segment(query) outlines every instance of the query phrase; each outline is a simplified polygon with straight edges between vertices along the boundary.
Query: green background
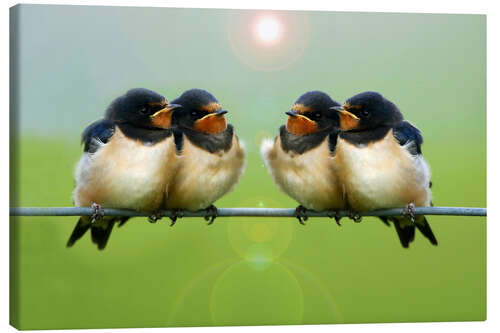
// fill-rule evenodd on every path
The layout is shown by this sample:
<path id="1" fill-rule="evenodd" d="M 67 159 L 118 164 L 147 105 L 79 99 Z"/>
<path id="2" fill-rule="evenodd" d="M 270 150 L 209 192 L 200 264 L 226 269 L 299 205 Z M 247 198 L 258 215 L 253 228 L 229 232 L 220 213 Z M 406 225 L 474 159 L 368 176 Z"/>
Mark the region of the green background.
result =
<path id="1" fill-rule="evenodd" d="M 486 206 L 486 16 L 460 15 L 257 11 L 23 5 L 14 8 L 17 46 L 14 117 L 18 121 L 12 132 L 12 204 L 19 206 L 72 206 L 73 168 L 81 153 L 80 134 L 87 124 L 100 117 L 111 100 L 131 87 L 148 87 L 172 99 L 188 88 L 196 87 L 209 89 L 230 112 L 228 116 L 247 149 L 247 169 L 235 190 L 215 203 L 220 207 L 294 207 L 298 204 L 279 191 L 272 182 L 258 154 L 261 138 L 274 136 L 286 117 L 284 113 L 301 93 L 315 89 L 323 90 L 340 102 L 361 91 L 376 90 L 397 104 L 407 119 L 424 133 L 423 153 L 432 168 L 433 200 L 436 206 Z M 72 217 L 12 217 L 11 272 L 12 285 L 11 322 L 22 329 L 333 323 L 484 320 L 486 316 L 486 218 L 433 216 L 428 218 L 440 244 L 435 248 L 418 233 L 409 250 L 401 247 L 393 227 L 388 228 L 374 218 L 366 218 L 359 225 L 345 219 L 341 228 L 329 219 L 311 219 L 302 227 L 294 219 L 252 218 L 220 218 L 209 228 L 202 218 L 182 219 L 172 229 L 166 219 L 152 225 L 141 217 L 114 231 L 106 250 L 99 253 L 87 235 L 70 250 L 64 246 L 78 218 Z M 256 41 L 251 32 L 254 17 L 276 16 L 285 28 L 278 48 Z"/>

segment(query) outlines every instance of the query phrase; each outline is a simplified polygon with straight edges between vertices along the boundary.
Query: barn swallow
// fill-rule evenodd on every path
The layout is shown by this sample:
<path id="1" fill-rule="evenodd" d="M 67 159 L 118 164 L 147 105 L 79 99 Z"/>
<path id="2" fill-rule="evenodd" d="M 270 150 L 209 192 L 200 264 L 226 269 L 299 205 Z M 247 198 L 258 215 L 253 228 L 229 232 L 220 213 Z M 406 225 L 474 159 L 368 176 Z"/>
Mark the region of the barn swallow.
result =
<path id="1" fill-rule="evenodd" d="M 144 212 L 154 212 L 160 208 L 164 198 L 166 188 L 174 174 L 178 159 L 176 153 L 171 127 L 173 110 L 180 105 L 169 104 L 162 95 L 147 89 L 139 88 L 130 90 L 124 95 L 115 99 L 107 109 L 104 117 L 88 126 L 81 135 L 84 146 L 84 152 L 76 167 L 75 176 L 76 187 L 73 194 L 74 205 L 78 207 L 94 207 L 94 216 L 81 216 L 67 243 L 69 248 L 90 229 L 92 240 L 100 250 L 104 249 L 114 225 L 117 221 L 121 225 L 127 221 L 128 217 L 103 217 L 101 206 L 112 208 L 131 209 Z"/>
<path id="2" fill-rule="evenodd" d="M 339 114 L 341 132 L 337 142 L 338 172 L 344 187 L 347 203 L 351 209 L 359 211 L 405 207 L 405 216 L 381 218 L 388 225 L 388 221 L 393 221 L 402 246 L 407 248 L 414 239 L 416 226 L 433 245 L 437 245 L 437 241 L 424 215 L 414 217 L 413 206 L 427 206 L 431 205 L 430 170 L 422 155 L 421 147 L 423 139 L 419 130 L 404 119 L 397 106 L 376 92 L 363 92 L 348 99 L 342 107 L 333 107 Z"/>
<path id="3" fill-rule="evenodd" d="M 333 166 L 337 163 L 336 150 L 337 137 L 339 132 L 339 116 L 330 108 L 341 105 L 321 91 L 313 91 L 302 94 L 287 112 L 288 118 L 286 125 L 280 127 L 278 136 L 273 140 L 268 139 L 263 141 L 261 145 L 261 154 L 269 172 L 280 190 L 299 202 L 295 215 L 301 224 L 306 220 L 305 209 L 309 209 L 317 211 L 330 210 L 340 210 L 346 207 L 338 177 Z M 337 224 L 340 219 L 336 216 Z"/>
<path id="4" fill-rule="evenodd" d="M 229 112 L 223 109 L 221 105 L 215 97 L 207 91 L 199 89 L 190 89 L 171 102 L 183 105 L 174 111 L 173 118 L 175 143 L 180 159 L 180 164 L 177 172 L 168 189 L 169 193 L 164 203 L 163 208 L 176 211 L 181 210 L 196 211 L 206 209 L 208 213 L 205 217 L 210 225 L 217 215 L 217 210 L 213 203 L 225 194 L 233 189 L 239 180 L 244 169 L 245 155 L 238 138 L 234 133 L 233 125 L 226 123 L 225 115 Z M 174 224 L 177 216 L 173 216 L 172 225 Z"/>

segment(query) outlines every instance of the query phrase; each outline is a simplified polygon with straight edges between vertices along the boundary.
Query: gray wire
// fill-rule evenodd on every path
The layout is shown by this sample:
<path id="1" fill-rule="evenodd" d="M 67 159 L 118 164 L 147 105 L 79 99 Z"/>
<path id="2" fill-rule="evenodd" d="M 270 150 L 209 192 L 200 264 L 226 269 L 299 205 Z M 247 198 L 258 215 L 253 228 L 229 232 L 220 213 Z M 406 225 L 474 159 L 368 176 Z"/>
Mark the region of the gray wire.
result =
<path id="1" fill-rule="evenodd" d="M 93 214 L 93 209 L 85 207 L 10 207 L 10 216 L 89 216 Z M 295 209 L 291 208 L 218 208 L 218 217 L 295 217 Z M 437 215 L 460 216 L 487 216 L 487 208 L 459 207 L 415 207 L 414 211 L 416 215 Z M 128 210 L 104 208 L 104 215 L 109 216 L 126 216 L 130 217 L 143 216 L 149 216 L 151 214 Z M 391 216 L 402 215 L 404 208 L 394 208 L 367 212 L 362 212 L 358 214 L 361 216 Z M 306 211 L 307 217 L 334 217 L 335 211 L 324 211 L 320 212 L 312 211 Z M 188 217 L 203 217 L 207 214 L 205 210 L 195 212 L 183 211 L 177 216 Z M 173 216 L 172 211 L 163 211 L 163 215 L 167 217 Z M 348 216 L 348 211 L 342 211 L 337 214 L 340 217 Z"/>

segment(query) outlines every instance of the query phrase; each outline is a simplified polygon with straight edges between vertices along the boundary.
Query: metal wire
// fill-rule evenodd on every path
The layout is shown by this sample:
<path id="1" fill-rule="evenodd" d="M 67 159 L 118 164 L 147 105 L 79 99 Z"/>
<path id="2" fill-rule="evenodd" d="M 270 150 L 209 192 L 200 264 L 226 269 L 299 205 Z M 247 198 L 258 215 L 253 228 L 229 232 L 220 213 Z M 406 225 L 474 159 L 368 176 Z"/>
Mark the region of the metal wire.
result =
<path id="1" fill-rule="evenodd" d="M 85 207 L 10 207 L 10 216 L 91 216 L 94 209 Z M 295 209 L 291 208 L 218 208 L 218 217 L 295 217 Z M 414 211 L 416 215 L 437 215 L 460 216 L 487 216 L 487 208 L 459 207 L 415 207 Z M 131 217 L 150 216 L 151 214 L 128 210 L 105 208 L 103 210 L 105 216 L 126 216 Z M 392 209 L 380 210 L 359 213 L 360 216 L 393 216 L 402 215 L 404 208 L 394 208 Z M 312 211 L 306 211 L 307 217 L 334 217 L 335 211 L 324 211 L 320 212 Z M 203 210 L 195 212 L 183 211 L 177 213 L 177 216 L 188 217 L 202 217 L 206 216 L 207 212 Z M 173 211 L 163 211 L 163 216 L 168 217 L 173 216 Z M 342 211 L 338 213 L 339 218 L 348 216 L 348 211 Z"/>

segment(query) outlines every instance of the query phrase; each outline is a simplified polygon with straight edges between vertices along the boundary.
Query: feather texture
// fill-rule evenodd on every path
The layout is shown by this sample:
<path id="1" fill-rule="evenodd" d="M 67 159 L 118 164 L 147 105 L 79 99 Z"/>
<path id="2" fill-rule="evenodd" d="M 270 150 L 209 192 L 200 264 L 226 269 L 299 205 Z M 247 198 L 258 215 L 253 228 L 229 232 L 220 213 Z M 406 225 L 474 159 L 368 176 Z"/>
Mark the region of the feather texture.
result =
<path id="1" fill-rule="evenodd" d="M 231 191 L 238 182 L 243 172 L 245 164 L 244 161 L 245 155 L 243 150 L 236 135 L 233 134 L 231 129 L 231 142 L 227 150 L 223 149 L 219 149 L 212 152 L 211 146 L 207 146 L 193 143 L 187 134 L 177 134 L 178 139 L 182 141 L 182 145 L 177 145 L 180 149 L 180 157 L 179 168 L 168 189 L 168 193 L 162 206 L 167 209 L 184 209 L 195 211 L 207 208 L 225 194 Z"/>
<path id="2" fill-rule="evenodd" d="M 332 140 L 327 136 L 323 136 L 323 140 L 312 148 L 306 150 L 299 154 L 293 150 L 284 151 L 280 135 L 273 140 L 267 139 L 262 142 L 261 147 L 261 154 L 264 161 L 271 176 L 280 190 L 294 199 L 306 208 L 321 211 L 327 209 L 334 209 L 339 210 L 345 208 L 342 191 L 338 178 L 333 167 L 337 162 L 336 156 L 332 155 Z"/>

